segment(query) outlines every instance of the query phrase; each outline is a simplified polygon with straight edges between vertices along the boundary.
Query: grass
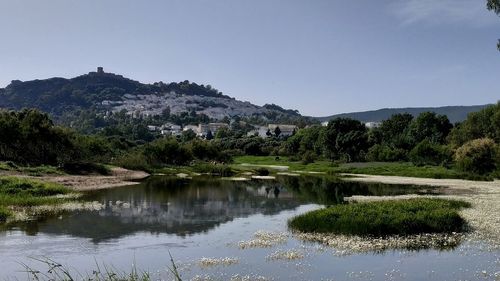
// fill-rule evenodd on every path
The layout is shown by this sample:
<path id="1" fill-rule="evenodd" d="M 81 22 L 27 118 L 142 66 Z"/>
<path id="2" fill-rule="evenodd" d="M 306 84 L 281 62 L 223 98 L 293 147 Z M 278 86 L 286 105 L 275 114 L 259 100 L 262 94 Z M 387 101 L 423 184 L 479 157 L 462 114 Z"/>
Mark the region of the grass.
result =
<path id="1" fill-rule="evenodd" d="M 410 163 L 380 163 L 363 163 L 345 164 L 335 170 L 335 172 L 340 173 L 366 174 L 373 175 L 402 176 L 424 178 L 447 179 L 468 179 L 467 175 L 455 170 L 440 166 L 416 166 Z"/>
<path id="2" fill-rule="evenodd" d="M 19 173 L 27 174 L 31 176 L 53 175 L 57 175 L 64 174 L 64 171 L 59 170 L 57 167 L 52 166 L 48 165 L 44 165 L 32 167 L 28 166 L 27 167 L 23 166 L 19 166 L 16 164 L 10 161 L 5 161 L 7 162 L 0 162 L 0 171 L 18 172 Z"/>
<path id="3" fill-rule="evenodd" d="M 195 172 L 200 173 L 207 173 L 213 175 L 224 177 L 228 177 L 234 175 L 234 171 L 232 170 L 231 166 L 227 165 L 223 165 L 221 164 L 217 165 L 206 163 L 199 163 L 195 165 L 190 168 Z"/>
<path id="4" fill-rule="evenodd" d="M 394 200 L 336 205 L 327 208 L 309 212 L 291 219 L 288 223 L 290 228 L 303 232 L 327 233 L 368 236 L 405 235 L 428 233 L 442 233 L 461 232 L 464 228 L 465 222 L 458 212 L 461 208 L 470 207 L 468 202 L 440 199 L 418 198 L 420 199 Z"/>
<path id="5" fill-rule="evenodd" d="M 452 169 L 441 166 L 416 166 L 411 163 L 405 162 L 374 162 L 356 163 L 336 164 L 329 161 L 321 160 L 309 164 L 305 164 L 300 161 L 289 161 L 289 157 L 280 157 L 277 160 L 275 156 L 240 156 L 235 158 L 233 168 L 238 170 L 251 169 L 262 166 L 289 166 L 288 171 L 317 172 L 333 174 L 349 173 L 356 174 L 414 177 L 423 178 L 448 179 L 485 180 L 491 180 L 492 177 L 473 175 L 465 173 Z M 240 164 L 246 164 L 244 167 Z"/>
<path id="6" fill-rule="evenodd" d="M 33 260 L 41 264 L 46 269 L 35 269 L 30 266 L 23 264 L 22 265 L 30 280 L 35 280 L 40 281 L 45 280 L 49 281 L 56 280 L 76 280 L 99 281 L 148 281 L 152 280 L 151 275 L 148 271 L 139 271 L 134 262 L 130 271 L 131 272 L 122 272 L 110 266 L 104 265 L 99 265 L 96 260 L 96 264 L 95 269 L 89 274 L 72 273 L 69 269 L 61 264 L 50 259 L 44 258 L 46 259 L 30 258 Z M 170 256 L 172 267 L 168 267 L 169 270 L 175 281 L 182 281 L 180 274 L 176 265 L 171 255 Z"/>
<path id="7" fill-rule="evenodd" d="M 9 207 L 27 207 L 41 205 L 50 205 L 59 203 L 65 201 L 65 199 L 54 197 L 57 195 L 62 195 L 71 192 L 67 188 L 61 185 L 53 183 L 48 183 L 30 179 L 13 177 L 0 177 L 0 222 L 6 221 L 8 217 L 12 215 L 12 213 L 9 209 Z"/>
<path id="8" fill-rule="evenodd" d="M 338 165 L 329 161 L 319 160 L 309 164 L 304 164 L 300 161 L 289 161 L 289 157 L 280 156 L 278 160 L 275 156 L 239 156 L 234 158 L 233 168 L 238 169 L 244 169 L 240 164 L 249 164 L 249 170 L 261 166 L 289 166 L 288 170 L 292 171 L 319 172 L 327 172 L 335 170 L 338 166 Z M 256 167 L 252 167 L 253 164 Z"/>

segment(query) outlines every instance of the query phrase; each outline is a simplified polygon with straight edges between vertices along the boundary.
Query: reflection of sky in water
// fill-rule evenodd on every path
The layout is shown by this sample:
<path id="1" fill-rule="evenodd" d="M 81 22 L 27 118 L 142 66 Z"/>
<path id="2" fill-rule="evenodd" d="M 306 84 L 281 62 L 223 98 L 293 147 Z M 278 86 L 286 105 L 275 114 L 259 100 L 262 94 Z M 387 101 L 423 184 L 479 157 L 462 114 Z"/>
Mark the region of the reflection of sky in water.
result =
<path id="1" fill-rule="evenodd" d="M 309 279 L 360 280 L 410 280 L 479 279 L 484 269 L 489 273 L 499 271 L 499 253 L 482 251 L 468 241 L 453 251 L 426 250 L 417 252 L 396 251 L 379 254 L 361 254 L 343 257 L 334 256 L 331 251 L 313 243 L 303 243 L 290 237 L 286 243 L 269 248 L 239 249 L 238 241 L 252 239 L 254 233 L 259 230 L 287 232 L 286 220 L 295 215 L 320 206 L 314 203 L 333 204 L 345 196 L 356 194 L 370 195 L 401 194 L 401 186 L 390 187 L 381 185 L 345 184 L 332 184 L 316 178 L 306 179 L 293 179 L 287 178 L 279 181 L 242 183 L 214 181 L 174 181 L 166 179 L 154 179 L 141 185 L 97 192 L 89 195 L 89 200 L 96 200 L 106 205 L 102 211 L 69 213 L 58 217 L 50 218 L 28 225 L 20 225 L 0 234 L 0 262 L 2 266 L 0 277 L 13 276 L 24 278 L 25 274 L 16 273 L 21 267 L 15 262 L 30 262 L 26 256 L 45 256 L 86 271 L 94 267 L 94 258 L 123 270 L 129 269 L 135 258 L 139 268 L 163 272 L 167 278 L 166 267 L 169 263 L 169 250 L 179 263 L 187 280 L 196 274 L 225 275 L 227 280 L 233 274 L 274 277 L 279 280 L 305 280 Z M 234 257 L 240 260 L 239 264 L 226 267 L 200 268 L 195 262 L 202 257 Z M 293 261 L 272 261 L 265 258 L 279 249 L 293 249 L 304 254 L 306 258 Z M 33 236 L 27 236 L 25 231 L 29 229 Z M 274 189 L 280 190 L 276 199 Z"/>

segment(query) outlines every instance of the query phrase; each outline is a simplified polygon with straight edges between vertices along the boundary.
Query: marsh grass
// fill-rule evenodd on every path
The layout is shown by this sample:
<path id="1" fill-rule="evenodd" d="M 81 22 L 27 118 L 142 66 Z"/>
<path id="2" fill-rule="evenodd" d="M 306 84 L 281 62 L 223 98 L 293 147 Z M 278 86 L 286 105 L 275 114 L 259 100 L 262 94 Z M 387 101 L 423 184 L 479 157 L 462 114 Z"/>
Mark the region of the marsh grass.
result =
<path id="1" fill-rule="evenodd" d="M 20 166 L 10 161 L 6 161 L 4 162 L 0 162 L 0 170 L 25 174 L 32 176 L 55 175 L 60 175 L 65 173 L 56 167 L 48 165 L 34 166 L 33 167 L 29 166 Z"/>
<path id="2" fill-rule="evenodd" d="M 198 163 L 199 164 L 197 164 L 192 166 L 192 170 L 195 172 L 200 173 L 206 173 L 217 176 L 225 177 L 229 177 L 235 174 L 231 166 L 222 164 Z"/>
<path id="3" fill-rule="evenodd" d="M 461 201 L 423 198 L 421 199 L 394 200 L 336 205 L 297 216 L 288 221 L 288 225 L 293 229 L 303 232 L 325 233 L 372 236 L 401 235 L 408 235 L 426 233 L 445 233 L 460 232 L 464 230 L 465 222 L 458 212 L 462 208 L 470 207 L 469 203 Z"/>
<path id="4" fill-rule="evenodd" d="M 142 271 L 137 269 L 135 261 L 133 264 L 129 272 L 125 272 L 118 270 L 112 266 L 109 266 L 105 264 L 99 264 L 96 260 L 95 267 L 91 273 L 87 273 L 83 274 L 76 272 L 68 267 L 61 264 L 51 259 L 45 258 L 30 258 L 34 261 L 39 263 L 44 268 L 40 269 L 21 263 L 21 265 L 26 273 L 28 274 L 29 280 L 42 281 L 71 281 L 75 280 L 98 281 L 148 281 L 152 280 L 151 275 L 148 271 Z M 176 265 L 171 255 L 170 254 L 172 267 L 168 267 L 175 281 L 182 281 Z"/>
<path id="5" fill-rule="evenodd" d="M 52 205 L 67 201 L 67 198 L 61 198 L 56 196 L 70 193 L 70 190 L 61 185 L 53 183 L 48 183 L 26 178 L 8 177 L 0 177 L 0 221 L 7 221 L 5 220 L 13 214 L 9 208 L 28 207 L 42 205 Z"/>
<path id="6" fill-rule="evenodd" d="M 257 167 L 260 165 L 273 166 L 288 166 L 288 171 L 317 172 L 327 173 L 331 175 L 336 175 L 344 173 L 395 176 L 443 179 L 489 180 L 491 180 L 496 177 L 498 178 L 498 174 L 484 176 L 461 172 L 454 169 L 442 166 L 417 166 L 411 163 L 405 162 L 375 162 L 349 163 L 339 164 L 324 160 L 318 160 L 313 163 L 305 164 L 299 161 L 294 161 L 288 157 L 281 157 L 277 159 L 273 156 L 240 156 L 235 158 L 233 168 L 238 169 L 245 169 L 241 164 L 245 164 L 248 168 Z"/>

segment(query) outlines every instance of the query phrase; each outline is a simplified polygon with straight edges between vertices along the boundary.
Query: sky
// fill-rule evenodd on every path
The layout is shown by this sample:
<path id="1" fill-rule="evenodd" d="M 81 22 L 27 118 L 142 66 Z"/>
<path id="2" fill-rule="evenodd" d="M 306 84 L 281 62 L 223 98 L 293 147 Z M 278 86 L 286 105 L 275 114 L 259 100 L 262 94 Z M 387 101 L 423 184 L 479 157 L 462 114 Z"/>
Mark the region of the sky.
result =
<path id="1" fill-rule="evenodd" d="M 318 116 L 391 107 L 405 107 L 484 104 L 499 101 L 500 53 L 495 47 L 500 34 L 500 18 L 486 9 L 485 0 L 275 0 L 0 0 L 0 87 L 5 87 L 13 80 L 28 80 L 61 77 L 71 78 L 92 71 L 99 65 L 107 72 L 113 72 L 145 83 L 181 81 L 187 80 L 201 84 L 209 84 L 230 96 L 257 104 L 274 103 L 286 108 L 297 109 L 304 115 Z"/>

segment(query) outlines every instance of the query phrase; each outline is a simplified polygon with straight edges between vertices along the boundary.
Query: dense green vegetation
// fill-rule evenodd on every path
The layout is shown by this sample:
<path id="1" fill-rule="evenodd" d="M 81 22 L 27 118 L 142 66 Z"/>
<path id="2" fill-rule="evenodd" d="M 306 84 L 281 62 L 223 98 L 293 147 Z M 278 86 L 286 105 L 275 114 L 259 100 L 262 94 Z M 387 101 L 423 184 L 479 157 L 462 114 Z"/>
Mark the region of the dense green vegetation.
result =
<path id="1" fill-rule="evenodd" d="M 300 130 L 281 144 L 278 155 L 289 155 L 292 161 L 302 160 L 303 164 L 324 158 L 339 162 L 367 161 L 382 162 L 412 162 L 416 167 L 425 166 L 441 166 L 446 169 L 455 170 L 444 174 L 464 174 L 458 177 L 465 177 L 474 178 L 474 175 L 496 175 L 499 167 L 500 119 L 500 103 L 470 114 L 464 122 L 453 126 L 445 116 L 429 112 L 425 112 L 414 118 L 411 114 L 397 114 L 382 122 L 379 128 L 367 129 L 358 121 L 350 119 L 338 118 L 329 122 L 327 127 L 314 126 Z M 479 139 L 486 139 L 482 141 L 473 141 Z"/>
<path id="2" fill-rule="evenodd" d="M 371 235 L 375 236 L 394 235 L 405 235 L 425 233 L 458 232 L 463 231 L 465 222 L 457 212 L 462 208 L 470 206 L 466 202 L 437 199 L 410 199 L 406 200 L 385 201 L 362 203 L 355 203 L 335 205 L 324 209 L 314 211 L 295 217 L 289 221 L 289 226 L 293 229 L 305 232 L 330 233 L 356 235 Z"/>
<path id="3" fill-rule="evenodd" d="M 338 118 L 348 118 L 358 120 L 362 122 L 380 122 L 388 119 L 392 116 L 395 115 L 408 113 L 415 117 L 424 112 L 434 112 L 441 115 L 446 115 L 452 123 L 461 122 L 466 119 L 469 113 L 479 111 L 488 105 L 477 105 L 475 106 L 455 106 L 433 107 L 405 108 L 386 108 L 377 110 L 361 112 L 345 113 L 325 117 L 317 118 L 323 122 Z"/>
<path id="4" fill-rule="evenodd" d="M 197 84 L 186 80 L 181 82 L 144 84 L 112 73 L 101 73 L 91 72 L 88 74 L 79 76 L 71 79 L 55 78 L 22 82 L 17 80 L 13 81 L 4 89 L 0 88 L 0 108 L 19 110 L 26 108 L 35 108 L 48 113 L 57 124 L 72 128 L 82 133 L 100 133 L 105 136 L 118 135 L 131 140 L 151 141 L 154 135 L 147 131 L 147 125 L 162 125 L 168 122 L 180 125 L 206 123 L 213 120 L 204 114 L 200 114 L 196 112 L 211 107 L 228 107 L 223 103 L 207 99 L 193 105 L 188 111 L 177 114 L 171 114 L 169 107 L 165 108 L 161 114 L 153 116 L 132 116 L 123 112 L 111 112 L 105 103 L 121 101 L 127 95 L 167 95 L 174 92 L 181 95 L 223 99 L 221 101 L 233 99 L 209 85 Z M 262 107 L 268 110 L 262 116 L 240 117 L 245 121 L 254 124 L 263 124 L 268 121 L 284 123 L 291 123 L 303 126 L 317 122 L 311 118 L 301 116 L 296 110 L 288 110 L 274 104 L 267 104 Z"/>
<path id="5" fill-rule="evenodd" d="M 57 195 L 67 194 L 70 190 L 58 184 L 48 183 L 30 179 L 11 177 L 0 177 L 0 222 L 4 221 L 12 214 L 8 207 L 26 207 L 40 205 L 46 205 L 55 204 L 64 201 L 64 199 L 53 197 Z"/>

